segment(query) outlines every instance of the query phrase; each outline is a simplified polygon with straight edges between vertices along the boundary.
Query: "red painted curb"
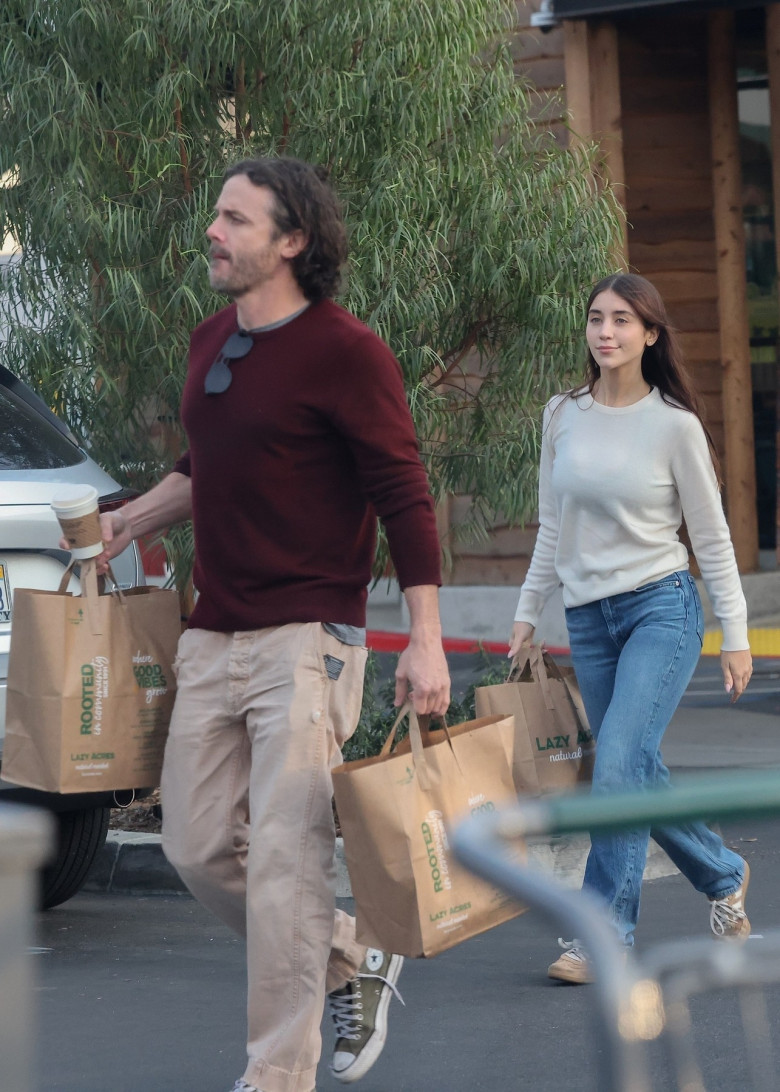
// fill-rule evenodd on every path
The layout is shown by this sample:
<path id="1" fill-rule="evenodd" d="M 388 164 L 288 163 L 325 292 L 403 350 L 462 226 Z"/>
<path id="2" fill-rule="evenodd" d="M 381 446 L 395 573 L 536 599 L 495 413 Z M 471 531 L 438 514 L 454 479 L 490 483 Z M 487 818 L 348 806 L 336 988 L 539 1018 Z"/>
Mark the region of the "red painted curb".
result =
<path id="1" fill-rule="evenodd" d="M 487 652 L 506 655 L 508 648 L 507 642 L 485 641 L 478 641 L 470 639 L 454 638 L 443 638 L 442 642 L 445 652 L 462 653 L 475 653 L 483 650 Z M 367 634 L 367 644 L 372 650 L 380 652 L 401 652 L 408 643 L 408 634 L 369 630 Z M 569 649 L 549 647 L 546 649 L 553 655 L 569 655 Z"/>

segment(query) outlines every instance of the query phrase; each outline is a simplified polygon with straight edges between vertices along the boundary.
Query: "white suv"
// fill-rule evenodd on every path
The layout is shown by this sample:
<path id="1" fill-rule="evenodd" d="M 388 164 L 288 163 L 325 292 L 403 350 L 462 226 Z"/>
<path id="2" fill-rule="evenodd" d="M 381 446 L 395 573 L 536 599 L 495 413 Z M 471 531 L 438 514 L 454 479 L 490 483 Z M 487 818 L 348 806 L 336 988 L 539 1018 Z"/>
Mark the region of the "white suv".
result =
<path id="1" fill-rule="evenodd" d="M 119 506 L 132 496 L 91 460 L 67 428 L 28 387 L 0 365 L 0 776 L 4 728 L 7 673 L 15 588 L 26 587 L 56 590 L 71 556 L 59 548 L 60 528 L 50 506 L 51 497 L 62 483 L 86 483 L 97 487 L 102 511 Z M 131 799 L 133 794 L 90 793 L 59 795 L 21 788 L 0 780 L 0 801 L 17 801 L 46 807 L 54 813 L 57 824 L 57 848 L 42 877 L 41 903 L 45 909 L 63 902 L 79 890 L 107 836 L 110 808 Z M 125 588 L 144 583 L 144 573 L 135 543 L 111 563 L 119 585 Z M 145 795 L 152 787 L 139 786 L 136 795 Z M 71 581 L 71 590 L 78 590 L 78 576 Z"/>

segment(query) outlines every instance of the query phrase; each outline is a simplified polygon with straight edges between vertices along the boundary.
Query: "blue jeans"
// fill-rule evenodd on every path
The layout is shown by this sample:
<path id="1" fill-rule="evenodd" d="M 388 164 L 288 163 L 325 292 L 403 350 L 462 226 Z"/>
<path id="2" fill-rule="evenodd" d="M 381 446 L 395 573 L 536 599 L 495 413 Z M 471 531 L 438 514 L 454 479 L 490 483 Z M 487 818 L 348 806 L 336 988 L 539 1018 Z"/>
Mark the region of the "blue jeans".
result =
<path id="1" fill-rule="evenodd" d="M 695 583 L 686 570 L 635 590 L 565 610 L 572 659 L 593 734 L 597 740 L 592 792 L 606 793 L 668 785 L 669 774 L 660 754 L 660 742 L 693 674 L 701 649 L 703 630 L 701 605 Z M 623 943 L 631 947 L 639 912 L 641 886 L 650 835 L 697 890 L 712 898 L 720 898 L 740 888 L 745 864 L 702 822 L 696 822 L 681 826 L 645 829 L 593 836 L 583 884 L 605 902 Z"/>

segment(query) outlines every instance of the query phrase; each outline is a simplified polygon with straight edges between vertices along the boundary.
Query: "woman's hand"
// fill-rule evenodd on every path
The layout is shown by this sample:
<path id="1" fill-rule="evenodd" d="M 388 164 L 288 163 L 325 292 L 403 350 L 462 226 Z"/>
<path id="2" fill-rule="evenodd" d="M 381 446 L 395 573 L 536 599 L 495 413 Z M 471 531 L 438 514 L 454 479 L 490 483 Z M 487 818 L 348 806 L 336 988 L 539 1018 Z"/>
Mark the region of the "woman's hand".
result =
<path id="1" fill-rule="evenodd" d="M 514 623 L 509 643 L 508 659 L 513 659 L 517 657 L 522 647 L 530 645 L 533 639 L 535 628 L 527 622 L 520 621 Z"/>
<path id="2" fill-rule="evenodd" d="M 732 651 L 723 650 L 720 657 L 725 689 L 730 696 L 731 703 L 735 703 L 744 691 L 752 675 L 752 657 L 749 649 Z"/>

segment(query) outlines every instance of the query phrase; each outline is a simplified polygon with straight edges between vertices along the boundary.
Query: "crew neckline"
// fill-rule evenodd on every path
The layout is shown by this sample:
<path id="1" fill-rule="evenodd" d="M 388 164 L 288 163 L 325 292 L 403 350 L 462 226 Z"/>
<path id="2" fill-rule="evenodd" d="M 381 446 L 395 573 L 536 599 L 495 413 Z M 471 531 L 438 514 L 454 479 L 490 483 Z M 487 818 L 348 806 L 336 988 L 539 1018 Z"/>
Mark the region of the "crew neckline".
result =
<path id="1" fill-rule="evenodd" d="M 613 415 L 629 414 L 638 411 L 646 406 L 649 400 L 657 396 L 657 389 L 652 386 L 650 391 L 637 401 L 627 406 L 606 406 L 596 401 L 592 394 L 587 395 L 590 399 L 590 406 L 586 406 L 587 409 L 591 406 L 600 412 Z"/>
<path id="2" fill-rule="evenodd" d="M 246 330 L 238 324 L 238 330 L 240 334 L 247 335 L 252 335 L 268 333 L 285 326 L 292 322 L 306 312 L 312 304 L 309 300 L 299 310 L 275 322 L 258 327 L 247 329 Z"/>

